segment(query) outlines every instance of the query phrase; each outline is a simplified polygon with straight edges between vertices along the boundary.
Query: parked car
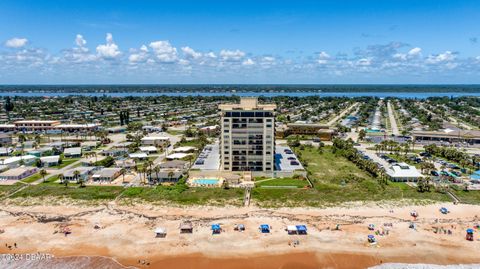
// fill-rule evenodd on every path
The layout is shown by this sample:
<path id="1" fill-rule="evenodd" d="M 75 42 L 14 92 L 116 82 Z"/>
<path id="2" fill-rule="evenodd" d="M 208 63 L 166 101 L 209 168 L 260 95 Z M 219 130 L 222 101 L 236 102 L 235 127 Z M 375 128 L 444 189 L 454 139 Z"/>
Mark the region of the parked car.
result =
<path id="1" fill-rule="evenodd" d="M 433 170 L 430 172 L 432 176 L 439 176 L 440 174 L 436 171 Z"/>

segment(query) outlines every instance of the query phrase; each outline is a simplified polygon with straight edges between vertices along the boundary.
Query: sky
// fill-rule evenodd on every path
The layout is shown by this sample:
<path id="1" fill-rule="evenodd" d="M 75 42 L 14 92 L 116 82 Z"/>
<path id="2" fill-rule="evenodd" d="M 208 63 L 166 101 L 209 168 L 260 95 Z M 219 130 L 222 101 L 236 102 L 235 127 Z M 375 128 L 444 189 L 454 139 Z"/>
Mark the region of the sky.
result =
<path id="1" fill-rule="evenodd" d="M 378 84 L 480 84 L 480 1 L 434 0 L 411 1 L 407 0 L 318 1 L 248 1 L 158 1 L 86 0 L 52 1 L 0 0 L 0 84 L 168 84 L 172 83 L 199 84 Z"/>

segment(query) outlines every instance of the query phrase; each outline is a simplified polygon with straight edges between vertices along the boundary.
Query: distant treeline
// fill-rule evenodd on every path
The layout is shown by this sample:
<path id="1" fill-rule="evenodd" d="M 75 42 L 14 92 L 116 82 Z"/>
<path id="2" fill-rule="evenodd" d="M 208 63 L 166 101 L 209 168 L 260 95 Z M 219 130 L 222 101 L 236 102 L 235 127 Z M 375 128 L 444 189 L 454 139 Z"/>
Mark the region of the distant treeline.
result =
<path id="1" fill-rule="evenodd" d="M 163 84 L 161 85 L 0 85 L 0 92 L 10 92 L 14 93 L 37 92 L 66 93 L 90 93 L 94 92 L 99 93 L 120 93 L 137 92 L 158 93 L 181 92 L 189 93 L 190 92 L 289 92 L 383 92 L 464 92 L 469 93 L 476 92 L 480 92 L 480 85 L 415 85 L 411 84 L 405 85 L 306 85 L 256 85 L 228 84 L 222 85 L 218 84 L 206 85 L 208 84 L 194 85 L 171 85 Z"/>

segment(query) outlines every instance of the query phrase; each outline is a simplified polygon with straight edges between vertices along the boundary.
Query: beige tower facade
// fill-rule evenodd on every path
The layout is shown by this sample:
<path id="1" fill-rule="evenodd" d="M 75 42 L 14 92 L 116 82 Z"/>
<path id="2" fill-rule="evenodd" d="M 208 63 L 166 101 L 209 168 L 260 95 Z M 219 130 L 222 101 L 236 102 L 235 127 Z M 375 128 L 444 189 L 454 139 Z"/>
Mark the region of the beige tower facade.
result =
<path id="1" fill-rule="evenodd" d="M 251 97 L 246 98 L 241 98 L 240 104 L 223 104 L 219 105 L 221 120 L 221 142 L 220 146 L 221 156 L 221 169 L 225 171 L 250 171 L 273 172 L 275 165 L 274 161 L 275 139 L 275 104 L 259 104 L 257 98 Z"/>

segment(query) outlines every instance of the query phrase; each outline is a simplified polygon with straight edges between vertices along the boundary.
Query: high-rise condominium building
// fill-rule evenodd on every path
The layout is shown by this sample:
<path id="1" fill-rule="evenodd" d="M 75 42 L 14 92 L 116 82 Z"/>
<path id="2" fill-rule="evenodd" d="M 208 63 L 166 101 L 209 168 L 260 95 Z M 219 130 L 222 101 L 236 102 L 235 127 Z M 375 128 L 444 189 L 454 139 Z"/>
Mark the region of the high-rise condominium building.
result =
<path id="1" fill-rule="evenodd" d="M 275 132 L 275 104 L 259 104 L 257 98 L 242 98 L 239 104 L 220 104 L 219 107 L 221 115 L 221 143 L 220 147 L 221 155 L 221 169 L 227 171 L 256 171 L 273 172 L 274 168 Z"/>

